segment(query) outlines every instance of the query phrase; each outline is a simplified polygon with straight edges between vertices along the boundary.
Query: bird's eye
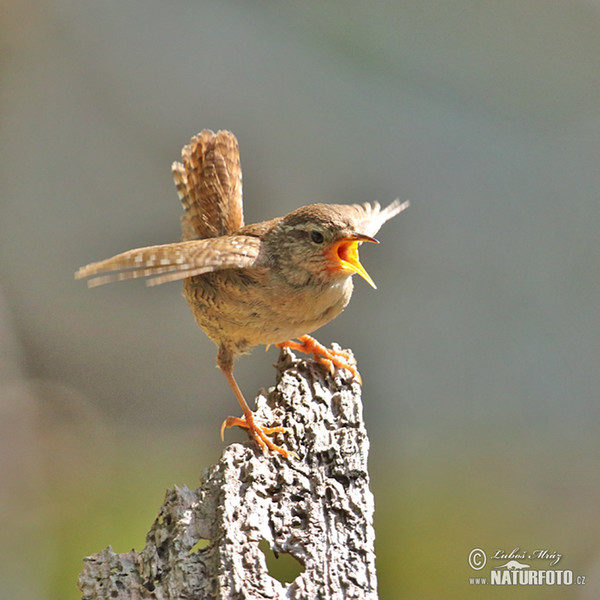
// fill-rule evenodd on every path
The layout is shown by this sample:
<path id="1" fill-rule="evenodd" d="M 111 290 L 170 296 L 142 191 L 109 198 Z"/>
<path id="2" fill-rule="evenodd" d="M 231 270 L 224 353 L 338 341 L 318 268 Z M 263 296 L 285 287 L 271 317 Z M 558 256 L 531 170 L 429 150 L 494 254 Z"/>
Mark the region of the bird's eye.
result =
<path id="1" fill-rule="evenodd" d="M 313 230 L 311 233 L 311 240 L 315 243 L 320 244 L 324 241 L 324 237 L 322 233 L 321 232 L 317 230 Z"/>

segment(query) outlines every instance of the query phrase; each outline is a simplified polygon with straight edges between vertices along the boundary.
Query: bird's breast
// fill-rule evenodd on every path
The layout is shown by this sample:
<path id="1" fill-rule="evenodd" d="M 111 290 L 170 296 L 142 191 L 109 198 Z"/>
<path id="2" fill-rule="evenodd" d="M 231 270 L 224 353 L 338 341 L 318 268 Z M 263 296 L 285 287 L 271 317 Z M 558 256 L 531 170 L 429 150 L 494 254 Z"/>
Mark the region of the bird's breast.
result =
<path id="1" fill-rule="evenodd" d="M 278 343 L 310 333 L 330 321 L 342 312 L 349 301 L 353 290 L 352 278 L 348 277 L 335 280 L 327 285 L 317 284 L 308 284 L 304 286 L 291 286 L 283 281 L 261 276 L 259 272 L 254 276 L 235 270 L 205 274 L 185 281 L 184 293 L 197 322 L 209 337 L 218 344 L 224 343 L 242 352 L 256 345 Z"/>

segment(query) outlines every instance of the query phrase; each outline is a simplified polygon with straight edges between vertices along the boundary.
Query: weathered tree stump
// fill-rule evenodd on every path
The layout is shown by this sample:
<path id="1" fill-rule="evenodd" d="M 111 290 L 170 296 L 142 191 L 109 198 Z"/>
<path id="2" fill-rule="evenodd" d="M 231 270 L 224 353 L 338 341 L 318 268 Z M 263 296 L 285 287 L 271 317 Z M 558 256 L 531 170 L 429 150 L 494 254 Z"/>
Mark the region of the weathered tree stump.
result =
<path id="1" fill-rule="evenodd" d="M 309 360 L 297 360 L 293 353 L 284 348 L 277 364 L 277 386 L 257 397 L 257 419 L 264 424 L 285 426 L 289 431 L 280 441 L 299 456 L 286 460 L 277 455 L 265 457 L 253 443 L 229 445 L 218 463 L 204 472 L 201 486 L 194 492 L 185 487 L 169 489 L 158 516 L 148 534 L 143 551 L 117 554 L 110 548 L 85 559 L 79 583 L 84 600 L 111 599 L 119 600 L 192 598 L 202 600 L 307 599 L 348 599 L 373 600 L 377 598 L 374 545 L 373 514 L 374 506 L 367 469 L 368 440 L 362 417 L 359 384 L 346 378 L 347 371 L 337 371 L 334 376 L 325 373 L 322 367 Z M 258 546 L 264 538 L 275 553 L 289 553 L 303 565 L 305 570 L 286 586 L 269 575 L 264 554 Z"/>

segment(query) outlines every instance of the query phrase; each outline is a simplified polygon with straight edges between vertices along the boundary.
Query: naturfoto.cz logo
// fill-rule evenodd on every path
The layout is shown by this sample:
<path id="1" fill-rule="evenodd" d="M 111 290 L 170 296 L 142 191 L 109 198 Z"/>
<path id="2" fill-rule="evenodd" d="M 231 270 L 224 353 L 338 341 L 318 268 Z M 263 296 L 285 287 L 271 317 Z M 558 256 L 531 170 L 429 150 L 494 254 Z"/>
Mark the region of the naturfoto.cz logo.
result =
<path id="1" fill-rule="evenodd" d="M 479 571 L 478 576 L 469 578 L 469 584 L 474 585 L 524 585 L 585 585 L 585 575 L 574 575 L 573 570 L 549 568 L 554 567 L 561 561 L 563 555 L 555 551 L 550 551 L 546 549 L 537 549 L 530 552 L 516 548 L 509 552 L 499 549 L 489 553 L 480 548 L 474 548 L 468 554 L 468 565 L 475 571 Z M 483 570 L 487 565 L 490 570 L 488 576 L 484 576 Z"/>

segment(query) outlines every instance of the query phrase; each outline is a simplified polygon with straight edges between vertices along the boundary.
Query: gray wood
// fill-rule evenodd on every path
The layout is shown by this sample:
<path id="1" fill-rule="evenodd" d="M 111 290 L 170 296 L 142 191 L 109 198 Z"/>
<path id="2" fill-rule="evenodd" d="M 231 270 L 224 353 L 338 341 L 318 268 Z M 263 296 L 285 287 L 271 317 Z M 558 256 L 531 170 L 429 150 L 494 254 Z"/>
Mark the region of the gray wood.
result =
<path id="1" fill-rule="evenodd" d="M 333 377 L 311 360 L 297 360 L 292 352 L 284 348 L 279 356 L 276 387 L 257 397 L 257 418 L 260 423 L 285 426 L 289 431 L 280 440 L 285 447 L 296 452 L 298 459 L 262 455 L 254 444 L 232 444 L 225 449 L 219 462 L 204 472 L 201 486 L 196 491 L 177 486 L 169 490 L 142 551 L 116 555 L 110 548 L 85 559 L 79 582 L 84 600 L 109 599 L 120 600 L 190 598 L 211 600 L 316 599 L 349 599 L 372 600 L 377 599 L 373 527 L 372 522 L 374 506 L 367 469 L 368 439 L 362 418 L 361 387 L 347 377 L 346 371 L 337 371 Z M 283 584 L 269 575 L 264 554 L 258 546 L 264 538 L 276 553 L 289 553 L 304 566 L 304 571 L 290 584 Z"/>

